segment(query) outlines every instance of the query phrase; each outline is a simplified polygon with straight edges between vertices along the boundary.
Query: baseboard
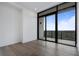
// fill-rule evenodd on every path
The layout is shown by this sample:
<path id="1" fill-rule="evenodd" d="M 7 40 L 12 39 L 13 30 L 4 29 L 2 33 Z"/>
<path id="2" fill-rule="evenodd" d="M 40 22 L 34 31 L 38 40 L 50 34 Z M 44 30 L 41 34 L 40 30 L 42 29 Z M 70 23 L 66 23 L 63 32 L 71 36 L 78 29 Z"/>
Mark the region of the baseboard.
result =
<path id="1" fill-rule="evenodd" d="M 36 40 L 38 39 L 32 39 L 34 40 L 22 41 L 22 43 L 23 43 L 32 42 L 30 41 Z"/>
<path id="2" fill-rule="evenodd" d="M 18 41 L 14 42 L 16 41 L 12 42 L 2 42 L 2 45 L 1 43 L 0 47 L 2 47 L 15 44 L 20 42 Z"/>

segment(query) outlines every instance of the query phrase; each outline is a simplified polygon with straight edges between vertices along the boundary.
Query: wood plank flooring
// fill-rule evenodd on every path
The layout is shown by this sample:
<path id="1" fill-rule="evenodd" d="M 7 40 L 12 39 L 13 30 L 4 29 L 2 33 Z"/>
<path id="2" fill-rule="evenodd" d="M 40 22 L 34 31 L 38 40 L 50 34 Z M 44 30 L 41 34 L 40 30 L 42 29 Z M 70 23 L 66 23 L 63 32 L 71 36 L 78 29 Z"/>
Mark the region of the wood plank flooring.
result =
<path id="1" fill-rule="evenodd" d="M 3 47 L 0 47 L 0 56 L 78 56 L 79 55 L 76 47 L 66 46 L 67 45 L 58 44 L 50 42 L 43 41 L 39 40 L 35 40 L 27 43 L 23 43 L 25 44 L 19 43 L 15 44 Z"/>

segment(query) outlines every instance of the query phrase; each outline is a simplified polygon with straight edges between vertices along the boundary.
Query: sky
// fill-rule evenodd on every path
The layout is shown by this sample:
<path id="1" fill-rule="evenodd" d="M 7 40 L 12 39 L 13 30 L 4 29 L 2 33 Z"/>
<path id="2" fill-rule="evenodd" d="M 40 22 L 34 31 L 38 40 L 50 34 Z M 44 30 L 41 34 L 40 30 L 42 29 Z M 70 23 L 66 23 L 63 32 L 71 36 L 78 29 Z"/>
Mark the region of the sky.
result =
<path id="1" fill-rule="evenodd" d="M 59 11 L 58 14 L 58 30 L 61 31 L 62 30 L 64 31 L 67 30 L 65 31 L 70 30 L 75 30 L 75 8 L 70 8 L 67 10 Z M 46 17 L 47 21 L 47 30 L 55 30 L 55 14 L 51 15 Z"/>

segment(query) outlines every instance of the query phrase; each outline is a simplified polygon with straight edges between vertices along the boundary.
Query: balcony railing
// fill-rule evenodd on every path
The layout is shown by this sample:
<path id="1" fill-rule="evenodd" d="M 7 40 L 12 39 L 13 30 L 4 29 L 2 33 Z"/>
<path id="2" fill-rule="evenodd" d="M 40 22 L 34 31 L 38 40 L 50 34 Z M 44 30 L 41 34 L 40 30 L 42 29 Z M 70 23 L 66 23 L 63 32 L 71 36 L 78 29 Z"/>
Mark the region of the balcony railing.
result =
<path id="1" fill-rule="evenodd" d="M 73 41 L 75 41 L 75 31 L 58 31 L 58 39 L 68 40 Z M 46 36 L 49 38 L 55 38 L 55 31 L 46 31 Z M 45 30 L 44 32 L 44 37 L 45 35 Z"/>

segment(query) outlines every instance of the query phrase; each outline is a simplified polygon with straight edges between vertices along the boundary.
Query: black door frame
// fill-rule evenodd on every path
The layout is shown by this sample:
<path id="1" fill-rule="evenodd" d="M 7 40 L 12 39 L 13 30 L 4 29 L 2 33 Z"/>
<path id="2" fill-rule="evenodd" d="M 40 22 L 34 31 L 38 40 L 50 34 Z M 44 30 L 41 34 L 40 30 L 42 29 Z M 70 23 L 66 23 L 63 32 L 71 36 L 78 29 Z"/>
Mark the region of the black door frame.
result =
<path id="1" fill-rule="evenodd" d="M 57 11 L 56 12 L 52 12 L 52 13 L 41 16 L 39 16 L 39 13 L 41 13 L 47 10 L 52 9 L 50 8 L 45 10 L 41 12 L 37 13 L 37 39 L 40 40 L 39 37 L 39 18 L 41 17 L 45 17 L 45 40 L 44 41 L 54 42 L 54 41 L 51 41 L 47 40 L 46 35 L 47 34 L 46 31 L 46 16 L 50 15 L 55 14 L 55 18 L 56 16 L 55 20 L 56 18 L 55 23 L 55 43 L 57 43 L 70 46 L 76 47 L 77 45 L 77 3 L 75 1 L 75 6 L 67 7 L 69 8 L 74 7 L 75 7 L 75 46 L 67 44 L 61 43 L 58 42 L 58 18 L 57 20 L 58 16 L 58 6 L 63 4 L 65 3 L 60 4 L 56 6 L 55 6 Z M 67 8 L 65 8 L 61 10 L 67 9 Z M 52 8 L 54 8 L 53 6 Z M 60 10 L 59 9 L 59 11 L 60 11 Z"/>

